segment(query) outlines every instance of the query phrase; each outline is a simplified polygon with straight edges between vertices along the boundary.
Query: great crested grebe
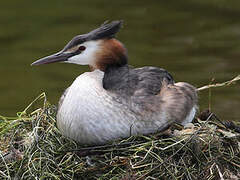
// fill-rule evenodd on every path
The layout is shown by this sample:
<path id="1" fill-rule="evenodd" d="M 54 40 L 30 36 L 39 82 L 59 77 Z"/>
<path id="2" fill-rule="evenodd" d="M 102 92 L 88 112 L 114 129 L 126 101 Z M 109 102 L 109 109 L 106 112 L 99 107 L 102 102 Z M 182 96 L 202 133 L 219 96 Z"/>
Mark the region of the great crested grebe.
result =
<path id="1" fill-rule="evenodd" d="M 196 89 L 190 84 L 183 82 L 175 83 L 172 77 L 166 70 L 156 67 L 131 68 L 127 63 L 127 51 L 123 44 L 113 37 L 120 30 L 122 21 L 114 21 L 110 23 L 105 23 L 98 28 L 86 34 L 76 36 L 58 53 L 45 57 L 36 61 L 32 65 L 46 64 L 56 62 L 64 62 L 90 66 L 91 72 L 86 72 L 77 77 L 71 86 L 66 89 L 60 100 L 57 115 L 57 125 L 62 134 L 82 144 L 90 145 L 97 144 L 103 144 L 116 139 L 129 137 L 130 135 L 143 134 L 147 134 L 165 130 L 170 125 L 174 122 L 184 125 L 192 121 L 197 110 L 197 96 Z"/>

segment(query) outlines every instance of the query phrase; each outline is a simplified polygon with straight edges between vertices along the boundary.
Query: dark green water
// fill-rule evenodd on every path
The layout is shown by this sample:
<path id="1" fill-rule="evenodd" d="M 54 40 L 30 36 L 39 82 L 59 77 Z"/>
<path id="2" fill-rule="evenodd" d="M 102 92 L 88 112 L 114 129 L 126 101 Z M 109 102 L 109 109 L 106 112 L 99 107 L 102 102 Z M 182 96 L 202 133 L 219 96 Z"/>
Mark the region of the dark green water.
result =
<path id="1" fill-rule="evenodd" d="M 163 67 L 173 74 L 176 81 L 186 81 L 198 87 L 208 84 L 213 79 L 219 82 L 228 80 L 240 73 L 240 0 L 187 0 L 183 1 L 175 0 L 133 0 L 129 1 L 95 0 L 90 1 L 68 0 L 35 1 L 27 0 L 12 0 L 10 1 L 1 1 L 0 12 L 0 73 L 0 115 L 11 116 L 24 109 L 36 96 L 45 91 L 50 102 L 56 104 L 63 90 L 70 85 L 77 76 L 87 70 L 87 67 L 69 64 L 53 64 L 35 67 L 30 67 L 31 63 L 39 58 L 59 51 L 74 35 L 85 33 L 95 28 L 106 20 L 124 19 L 124 27 L 117 36 L 128 48 L 130 64 L 137 67 L 147 65 Z M 218 114 L 220 118 L 232 120 L 240 120 L 240 82 L 235 86 L 213 89 L 211 98 L 209 102 L 208 90 L 200 93 L 200 109 L 206 109 L 210 102 L 212 110 Z"/>

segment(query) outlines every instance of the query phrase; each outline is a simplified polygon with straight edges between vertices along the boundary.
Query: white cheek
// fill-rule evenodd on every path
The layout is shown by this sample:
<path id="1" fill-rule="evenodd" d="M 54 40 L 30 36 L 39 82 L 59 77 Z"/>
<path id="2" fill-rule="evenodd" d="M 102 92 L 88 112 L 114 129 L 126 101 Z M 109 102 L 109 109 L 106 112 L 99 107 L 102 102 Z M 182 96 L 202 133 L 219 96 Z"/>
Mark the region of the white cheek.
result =
<path id="1" fill-rule="evenodd" d="M 83 65 L 89 65 L 94 64 L 94 62 L 96 59 L 96 52 L 99 51 L 100 47 L 100 41 L 89 41 L 84 43 L 80 45 L 83 46 L 87 47 L 86 48 L 83 52 L 77 55 L 70 57 L 67 62 L 70 63 L 78 64 Z"/>
<path id="2" fill-rule="evenodd" d="M 89 58 L 88 56 L 83 53 L 85 52 L 80 53 L 82 54 L 76 55 L 74 56 L 69 58 L 68 61 L 65 62 L 71 63 L 83 65 L 87 65 L 91 63 L 92 62 L 90 62 L 92 58 L 91 55 Z"/>

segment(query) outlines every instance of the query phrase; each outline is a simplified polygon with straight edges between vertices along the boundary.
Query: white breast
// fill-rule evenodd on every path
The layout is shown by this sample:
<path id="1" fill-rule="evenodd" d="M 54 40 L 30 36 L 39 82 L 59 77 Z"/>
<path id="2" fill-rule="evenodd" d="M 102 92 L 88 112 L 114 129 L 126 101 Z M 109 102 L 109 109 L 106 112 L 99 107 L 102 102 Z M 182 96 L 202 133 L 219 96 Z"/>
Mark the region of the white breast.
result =
<path id="1" fill-rule="evenodd" d="M 103 72 L 99 70 L 96 70 L 92 72 L 87 72 L 79 76 L 68 89 L 68 90 L 57 113 L 57 126 L 64 135 L 77 141 L 83 144 L 102 144 L 115 139 L 129 137 L 130 135 L 151 133 L 164 128 L 168 125 L 164 119 L 160 118 L 154 120 L 154 121 L 148 118 L 144 119 L 143 117 L 136 114 L 132 111 L 130 106 L 135 106 L 128 102 L 123 103 L 123 100 L 117 101 L 115 95 L 103 89 L 102 84 Z"/>
<path id="2" fill-rule="evenodd" d="M 130 135 L 130 128 L 136 119 L 136 117 L 128 111 L 128 108 L 121 104 L 120 104 L 113 100 L 113 97 L 102 88 L 102 84 L 103 72 L 97 70 L 93 72 L 87 72 L 79 76 L 73 83 L 69 88 L 60 108 L 57 115 L 57 121 L 58 127 L 62 133 L 68 137 L 73 139 L 83 144 L 100 144 L 110 140 L 122 137 L 126 137 Z"/>

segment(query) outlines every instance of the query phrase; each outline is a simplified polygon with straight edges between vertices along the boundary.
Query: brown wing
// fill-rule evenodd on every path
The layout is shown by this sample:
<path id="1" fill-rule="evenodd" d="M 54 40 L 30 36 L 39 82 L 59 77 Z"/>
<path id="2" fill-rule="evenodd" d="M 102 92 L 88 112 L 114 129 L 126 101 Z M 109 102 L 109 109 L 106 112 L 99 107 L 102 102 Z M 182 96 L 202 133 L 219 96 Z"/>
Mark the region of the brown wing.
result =
<path id="1" fill-rule="evenodd" d="M 133 69 L 126 66 L 120 68 L 118 67 L 109 69 L 105 74 L 103 81 L 103 85 L 106 90 L 113 92 L 122 97 L 128 100 L 129 106 L 134 112 L 142 116 L 152 118 L 152 117 L 161 118 L 160 115 L 165 116 L 164 118 L 172 122 L 177 122 L 182 123 L 188 116 L 191 113 L 192 109 L 197 107 L 197 96 L 196 89 L 191 85 L 187 83 L 179 82 L 181 83 L 175 83 L 171 75 L 165 70 L 160 68 L 154 67 L 146 67 Z"/>
<path id="2" fill-rule="evenodd" d="M 162 101 L 161 108 L 161 109 L 165 111 L 169 118 L 181 124 L 185 124 L 184 120 L 185 121 L 191 122 L 191 119 L 187 120 L 188 116 L 191 116 L 191 111 L 194 111 L 194 114 L 192 118 L 193 118 L 197 109 L 197 104 L 198 98 L 196 88 L 189 84 L 184 82 L 179 82 L 172 85 L 168 85 L 164 86 L 158 96 L 159 96 Z"/>

